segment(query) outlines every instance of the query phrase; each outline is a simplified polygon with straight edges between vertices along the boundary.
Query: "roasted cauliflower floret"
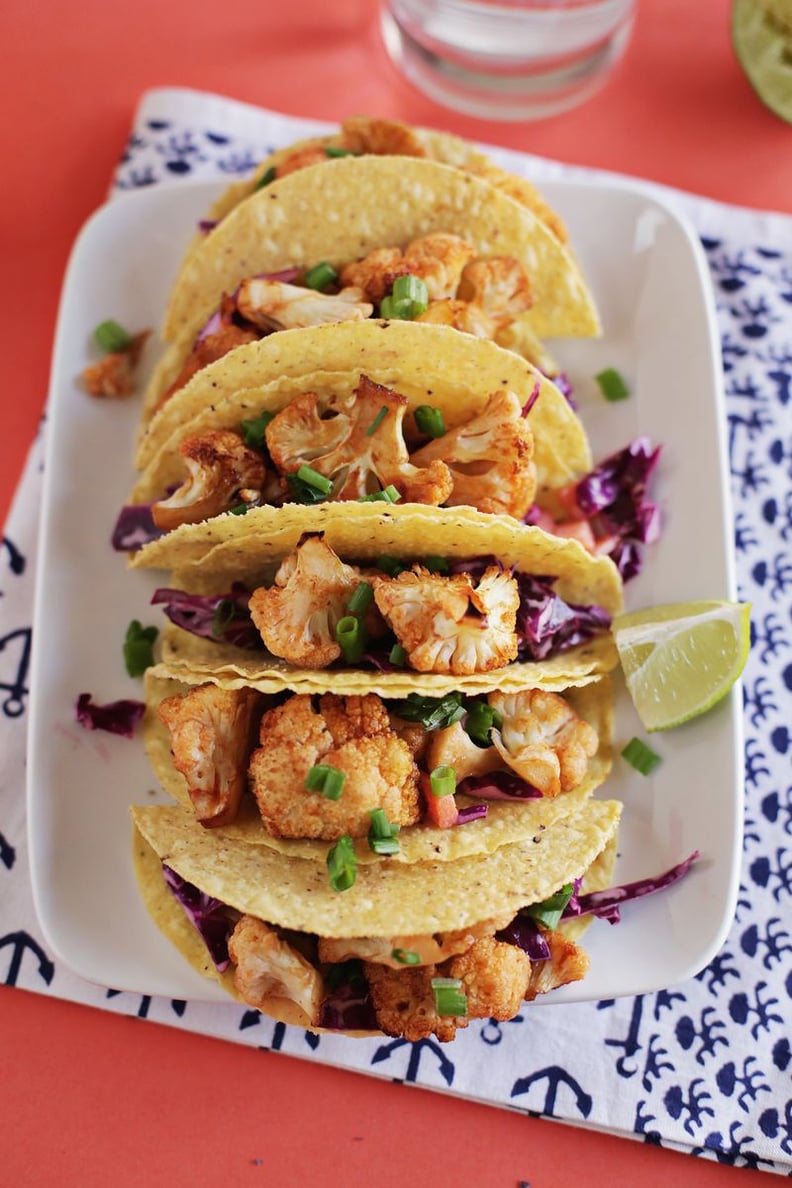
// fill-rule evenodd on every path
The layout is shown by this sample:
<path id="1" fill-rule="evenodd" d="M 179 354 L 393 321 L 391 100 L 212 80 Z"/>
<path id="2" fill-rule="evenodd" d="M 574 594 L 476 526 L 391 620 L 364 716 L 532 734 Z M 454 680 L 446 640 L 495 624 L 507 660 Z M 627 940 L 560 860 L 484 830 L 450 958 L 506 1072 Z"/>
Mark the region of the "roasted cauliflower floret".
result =
<path id="1" fill-rule="evenodd" d="M 411 242 L 403 252 L 397 247 L 377 249 L 358 261 L 352 262 L 341 269 L 341 283 L 361 288 L 369 300 L 378 305 L 391 292 L 395 280 L 400 276 L 413 275 L 426 283 L 429 298 L 432 302 L 454 297 L 465 267 L 475 254 L 474 246 L 456 235 L 438 232 L 417 239 Z"/>
<path id="2" fill-rule="evenodd" d="M 462 723 L 458 721 L 449 726 L 431 733 L 425 766 L 430 771 L 439 766 L 448 766 L 454 769 L 458 784 L 467 777 L 487 774 L 503 766 L 503 762 L 500 755 L 493 746 L 480 747 L 472 740 L 463 727 Z"/>
<path id="3" fill-rule="evenodd" d="M 307 668 L 324 668 L 341 655 L 341 649 L 335 638 L 335 626 L 345 614 L 348 601 L 360 581 L 360 571 L 342 562 L 320 536 L 307 537 L 283 562 L 276 573 L 273 586 L 257 588 L 250 596 L 249 607 L 251 617 L 269 651 L 292 664 Z"/>
<path id="4" fill-rule="evenodd" d="M 557 694 L 536 689 L 509 694 L 494 692 L 488 696 L 489 703 L 502 718 L 502 728 L 491 732 L 493 745 L 505 763 L 545 796 L 554 796 L 577 787 L 585 777 L 589 759 L 597 752 L 598 736 L 593 727 L 579 717 L 567 702 Z"/>
<path id="5" fill-rule="evenodd" d="M 525 952 L 516 946 L 487 937 L 475 941 L 469 949 L 445 963 L 442 969 L 442 976 L 460 979 L 468 1004 L 468 1017 L 473 1018 L 492 1018 L 503 1021 L 513 1018 L 518 1012 L 526 992 L 531 974 L 531 961 Z"/>
<path id="6" fill-rule="evenodd" d="M 238 346 L 258 340 L 261 336 L 259 332 L 251 328 L 238 326 L 232 322 L 223 321 L 215 332 L 209 333 L 197 341 L 176 378 L 159 398 L 156 406 L 157 410 L 163 406 L 175 392 L 184 387 L 197 372 L 223 357 Z"/>
<path id="7" fill-rule="evenodd" d="M 289 174 L 310 166 L 326 162 L 328 157 L 323 145 L 309 144 L 301 147 L 297 147 L 280 160 L 275 168 L 275 174 L 277 178 L 281 178 Z"/>
<path id="8" fill-rule="evenodd" d="M 370 828 L 372 809 L 382 808 L 391 824 L 412 825 L 419 819 L 417 769 L 406 744 L 393 732 L 382 700 L 373 694 L 343 698 L 327 693 L 318 700 L 318 707 L 310 695 L 297 695 L 262 716 L 258 745 L 249 762 L 249 779 L 266 829 L 275 836 L 335 840 L 346 834 L 355 837 L 365 836 Z M 305 787 L 308 771 L 320 764 L 333 767 L 345 777 L 340 797 L 335 801 Z"/>
<path id="9" fill-rule="evenodd" d="M 363 291 L 357 288 L 344 288 L 337 294 L 327 294 L 281 281 L 250 277 L 241 283 L 237 297 L 237 307 L 244 318 L 264 331 L 300 328 L 330 323 L 365 320 L 373 314 L 373 306 L 364 300 Z"/>
<path id="10" fill-rule="evenodd" d="M 211 683 L 191 688 L 187 693 L 166 698 L 160 704 L 157 714 L 170 732 L 172 757 L 176 769 L 184 776 L 197 819 L 205 826 L 214 827 L 227 825 L 235 819 L 245 787 L 245 770 L 250 747 L 254 717 L 261 695 L 254 689 L 225 690 Z"/>
<path id="11" fill-rule="evenodd" d="M 430 302 L 427 309 L 414 320 L 418 322 L 448 326 L 476 337 L 493 340 L 497 332 L 496 323 L 486 312 L 475 305 L 459 299 L 444 299 Z"/>
<path id="12" fill-rule="evenodd" d="M 402 251 L 397 247 L 388 247 L 374 250 L 365 257 L 349 263 L 343 267 L 340 273 L 340 281 L 342 285 L 355 287 L 362 290 L 367 300 L 378 306 L 386 295 L 391 291 L 394 281 L 407 272 Z"/>
<path id="13" fill-rule="evenodd" d="M 427 153 L 415 130 L 400 122 L 386 119 L 359 116 L 346 119 L 341 126 L 341 144 L 350 151 L 359 154 L 390 155 L 425 157 Z"/>
<path id="14" fill-rule="evenodd" d="M 533 212 L 562 243 L 568 241 L 568 232 L 562 219 L 548 204 L 533 184 L 521 177 L 506 171 L 486 160 L 486 162 L 472 164 L 468 162 L 465 167 L 467 171 L 479 176 Z"/>
<path id="15" fill-rule="evenodd" d="M 226 511 L 241 503 L 254 503 L 259 499 L 266 480 L 266 467 L 261 455 L 246 446 L 241 436 L 230 430 L 211 430 L 204 433 L 185 437 L 179 445 L 179 452 L 187 467 L 187 477 L 173 493 L 152 505 L 152 516 L 156 525 L 164 531 L 169 531 L 181 524 L 196 523 Z"/>
<path id="16" fill-rule="evenodd" d="M 268 1000 L 274 997 L 285 998 L 294 1002 L 302 1009 L 310 1024 L 318 1024 L 324 988 L 321 975 L 299 952 L 278 936 L 275 930 L 258 918 L 245 915 L 238 921 L 229 940 L 229 954 L 234 966 L 234 985 L 241 999 L 248 1005 L 257 1009 L 266 1010 Z"/>
<path id="17" fill-rule="evenodd" d="M 392 955 L 408 953 L 420 960 L 412 964 L 428 965 L 442 962 L 469 949 L 477 940 L 492 936 L 510 923 L 512 917 L 510 913 L 503 917 L 486 920 L 464 929 L 426 936 L 411 935 L 387 937 L 332 939 L 320 938 L 318 953 L 320 962 L 336 963 L 355 958 L 401 970 L 405 969 L 405 962 Z"/>
<path id="18" fill-rule="evenodd" d="M 531 1001 L 540 995 L 559 987 L 581 979 L 586 975 L 590 963 L 589 958 L 583 949 L 558 930 L 544 931 L 544 936 L 550 948 L 551 955 L 548 960 L 532 962 L 531 974 L 525 994 L 526 1000 Z"/>
<path id="19" fill-rule="evenodd" d="M 431 982 L 434 976 L 443 976 L 435 965 L 415 966 L 394 970 L 380 964 L 366 962 L 363 966 L 378 1026 L 386 1035 L 404 1038 L 412 1042 L 435 1036 L 443 1042 L 453 1040 L 457 1029 L 467 1027 L 468 1019 L 464 1016 L 441 1016 L 437 1013 Z"/>
<path id="20" fill-rule="evenodd" d="M 522 265 L 514 258 L 505 256 L 471 260 L 463 271 L 457 295 L 461 299 L 467 301 L 481 309 L 494 321 L 496 332 L 505 328 L 521 314 L 531 308 L 532 300 L 529 278 Z"/>
<path id="21" fill-rule="evenodd" d="M 411 455 L 412 464 L 424 467 L 441 457 L 451 472 L 454 487 L 446 502 L 448 506 L 469 505 L 486 512 L 509 514 L 521 520 L 533 503 L 536 490 L 536 469 L 533 461 L 534 437 L 522 412 L 521 400 L 513 393 L 499 389 L 490 396 L 484 409 L 470 420 L 427 444 Z"/>
<path id="22" fill-rule="evenodd" d="M 403 435 L 403 421 L 407 406 L 407 399 L 391 389 L 375 383 L 363 375 L 353 395 L 322 410 L 316 394 L 306 393 L 294 400 L 273 419 L 266 431 L 268 449 L 275 464 L 283 474 L 295 472 L 304 462 L 335 483 L 334 499 L 356 499 L 394 485 L 405 501 L 440 505 L 452 491 L 452 478 L 444 462 L 434 458 L 425 468 L 411 464 Z"/>
<path id="23" fill-rule="evenodd" d="M 135 390 L 135 371 L 150 331 L 146 330 L 135 335 L 126 350 L 107 353 L 100 361 L 85 368 L 82 374 L 83 383 L 86 390 L 90 395 L 101 398 L 108 397 L 115 398 L 131 395 Z"/>
<path id="24" fill-rule="evenodd" d="M 475 587 L 468 573 L 445 577 L 431 573 L 420 565 L 393 578 L 372 577 L 376 605 L 406 651 L 409 665 L 420 672 L 447 672 L 460 675 L 497 669 L 509 663 L 517 655 L 516 614 L 520 601 L 515 579 L 493 566 L 487 569 Z"/>

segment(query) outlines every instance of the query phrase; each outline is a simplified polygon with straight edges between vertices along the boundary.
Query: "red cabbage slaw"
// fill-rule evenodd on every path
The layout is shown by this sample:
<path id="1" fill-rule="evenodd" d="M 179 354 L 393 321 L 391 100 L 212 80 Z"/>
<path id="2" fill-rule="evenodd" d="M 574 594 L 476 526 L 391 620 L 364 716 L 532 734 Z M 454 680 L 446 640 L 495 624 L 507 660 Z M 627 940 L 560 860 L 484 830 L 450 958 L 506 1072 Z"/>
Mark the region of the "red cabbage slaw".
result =
<path id="1" fill-rule="evenodd" d="M 135 731 L 145 712 L 145 705 L 142 701 L 131 699 L 122 699 L 103 704 L 94 703 L 91 693 L 80 693 L 75 704 L 75 718 L 78 724 L 89 730 L 100 730 L 133 739 Z"/>

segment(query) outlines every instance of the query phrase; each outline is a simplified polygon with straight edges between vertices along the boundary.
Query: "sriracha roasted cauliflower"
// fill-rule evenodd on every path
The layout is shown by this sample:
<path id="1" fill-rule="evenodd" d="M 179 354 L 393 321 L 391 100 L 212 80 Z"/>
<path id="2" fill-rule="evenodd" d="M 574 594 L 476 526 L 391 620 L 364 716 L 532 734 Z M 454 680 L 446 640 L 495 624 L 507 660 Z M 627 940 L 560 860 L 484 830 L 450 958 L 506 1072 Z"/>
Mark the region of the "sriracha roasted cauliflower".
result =
<path id="1" fill-rule="evenodd" d="M 360 571 L 342 562 L 321 536 L 308 536 L 282 563 L 275 576 L 273 586 L 257 588 L 250 596 L 249 607 L 251 617 L 267 648 L 272 654 L 303 668 L 324 668 L 342 655 L 335 637 L 336 624 L 345 615 L 348 601 L 360 581 Z"/>
<path id="2" fill-rule="evenodd" d="M 525 994 L 526 1001 L 531 1001 L 539 995 L 583 978 L 588 971 L 590 960 L 584 950 L 558 930 L 547 930 L 542 933 L 549 946 L 551 955 L 548 960 L 532 962 L 531 974 Z"/>
<path id="3" fill-rule="evenodd" d="M 445 462 L 433 458 L 427 466 L 415 466 L 409 459 L 402 429 L 407 400 L 396 391 L 375 383 L 364 375 L 350 398 L 321 410 L 317 396 L 312 393 L 303 394 L 278 413 L 266 429 L 267 446 L 274 463 L 283 474 L 294 472 L 305 462 L 324 476 L 338 483 L 333 497 L 342 500 L 359 498 L 393 484 L 405 501 L 440 505 L 451 492 L 453 482 Z"/>
<path id="4" fill-rule="evenodd" d="M 406 651 L 409 665 L 418 671 L 463 674 L 488 671 L 505 666 L 517 656 L 516 614 L 519 603 L 517 584 L 512 577 L 494 566 L 487 568 L 475 586 L 468 573 L 446 577 L 431 573 L 422 566 L 414 566 L 412 570 L 403 572 L 395 578 L 372 576 L 376 605 Z"/>
<path id="5" fill-rule="evenodd" d="M 264 331 L 300 328 L 330 323 L 365 320 L 373 313 L 373 306 L 366 302 L 360 288 L 344 288 L 337 294 L 325 294 L 310 288 L 298 286 L 284 282 L 253 277 L 242 281 L 237 296 L 237 307 L 244 318 Z"/>
<path id="6" fill-rule="evenodd" d="M 444 964 L 443 976 L 461 979 L 463 991 L 467 997 L 469 1018 L 492 1018 L 503 1021 L 513 1018 L 518 1012 L 528 984 L 532 964 L 526 953 L 517 946 L 485 936 L 477 941 L 468 949 Z"/>
<path id="7" fill-rule="evenodd" d="M 362 154 L 389 155 L 396 154 L 402 156 L 425 157 L 427 153 L 416 131 L 401 122 L 373 117 L 359 116 L 346 119 L 341 125 L 343 146 L 352 152 Z"/>
<path id="8" fill-rule="evenodd" d="M 416 318 L 417 322 L 439 325 L 446 325 L 475 337 L 490 339 L 495 337 L 496 327 L 492 318 L 476 305 L 459 299 L 450 298 L 430 302 L 427 309 Z"/>
<path id="9" fill-rule="evenodd" d="M 170 732 L 172 756 L 175 768 L 184 776 L 197 818 L 203 826 L 213 827 L 228 825 L 235 819 L 245 787 L 245 771 L 239 757 L 248 755 L 254 717 L 261 695 L 254 689 L 225 690 L 211 683 L 191 688 L 187 693 L 166 698 L 159 704 L 158 715 Z"/>
<path id="10" fill-rule="evenodd" d="M 521 520 L 533 503 L 536 487 L 536 469 L 533 462 L 534 438 L 522 413 L 521 401 L 514 393 L 500 390 L 491 394 L 483 410 L 469 421 L 433 440 L 410 456 L 416 466 L 427 466 L 441 457 L 452 474 L 453 490 L 445 503 L 449 506 L 469 505 L 486 512 L 509 514 Z"/>
<path id="11" fill-rule="evenodd" d="M 412 825 L 419 819 L 417 770 L 408 746 L 392 731 L 384 704 L 376 694 L 346 697 L 327 694 L 315 699 L 308 695 L 292 695 L 285 703 L 263 714 L 258 746 L 249 762 L 249 780 L 266 829 L 275 836 L 335 840 L 346 834 L 356 838 L 368 834 L 371 810 L 382 808 L 391 824 Z M 330 766 L 346 776 L 337 801 L 305 787 L 308 771 L 318 764 Z"/>
<path id="12" fill-rule="evenodd" d="M 184 523 L 196 523 L 226 511 L 241 503 L 255 503 L 259 498 L 267 477 L 265 464 L 260 454 L 246 446 L 241 436 L 231 430 L 210 430 L 205 433 L 184 437 L 179 446 L 179 452 L 187 467 L 187 477 L 173 493 L 152 505 L 152 516 L 157 527 L 166 532 Z"/>
<path id="13" fill-rule="evenodd" d="M 529 278 L 522 265 L 513 257 L 504 256 L 476 259 L 467 264 L 462 274 L 457 296 L 482 310 L 492 319 L 497 332 L 506 327 L 521 314 L 531 308 L 532 300 Z"/>
<path id="14" fill-rule="evenodd" d="M 505 763 L 545 796 L 554 796 L 577 787 L 585 777 L 589 758 L 595 754 L 598 746 L 598 736 L 592 726 L 580 718 L 564 698 L 554 693 L 532 688 L 511 694 L 497 692 L 489 694 L 488 701 L 502 718 L 502 728 L 491 732 L 493 745 Z"/>
<path id="15" fill-rule="evenodd" d="M 412 275 L 424 281 L 431 302 L 453 297 L 465 267 L 475 254 L 474 246 L 457 235 L 438 232 L 413 240 L 403 252 L 397 247 L 376 249 L 360 260 L 346 265 L 341 271 L 341 283 L 361 288 L 368 299 L 378 305 L 392 289 L 394 281 L 400 276 Z"/>
<path id="16" fill-rule="evenodd" d="M 281 938 L 273 928 L 257 918 L 245 915 L 238 921 L 229 940 L 229 954 L 234 965 L 234 985 L 239 995 L 246 1004 L 258 1009 L 266 1009 L 267 1000 L 274 996 L 291 1000 L 301 1008 L 311 1024 L 318 1024 L 323 991 L 323 980 L 320 973 L 294 948 Z"/>
<path id="17" fill-rule="evenodd" d="M 223 357 L 238 346 L 258 340 L 260 334 L 251 328 L 239 326 L 229 320 L 221 320 L 217 330 L 198 339 L 175 379 L 159 398 L 155 411 L 162 407 L 174 393 L 186 385 L 193 376 L 207 366 Z"/>

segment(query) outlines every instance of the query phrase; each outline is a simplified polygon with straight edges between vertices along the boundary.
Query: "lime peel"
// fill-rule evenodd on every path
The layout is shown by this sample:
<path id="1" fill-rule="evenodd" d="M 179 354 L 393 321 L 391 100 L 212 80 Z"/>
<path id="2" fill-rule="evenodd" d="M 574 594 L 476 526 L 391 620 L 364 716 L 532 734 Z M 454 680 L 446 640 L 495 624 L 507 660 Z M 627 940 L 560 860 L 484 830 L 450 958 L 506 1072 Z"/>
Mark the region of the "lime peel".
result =
<path id="1" fill-rule="evenodd" d="M 613 622 L 613 633 L 629 692 L 643 725 L 650 732 L 670 729 L 706 712 L 725 696 L 742 673 L 750 647 L 750 605 L 726 601 L 710 600 L 664 605 L 617 616 Z"/>
<path id="2" fill-rule="evenodd" d="M 774 113 L 788 122 L 792 122 L 792 3 L 788 0 L 733 0 L 731 28 L 732 42 L 738 61 L 759 99 Z"/>

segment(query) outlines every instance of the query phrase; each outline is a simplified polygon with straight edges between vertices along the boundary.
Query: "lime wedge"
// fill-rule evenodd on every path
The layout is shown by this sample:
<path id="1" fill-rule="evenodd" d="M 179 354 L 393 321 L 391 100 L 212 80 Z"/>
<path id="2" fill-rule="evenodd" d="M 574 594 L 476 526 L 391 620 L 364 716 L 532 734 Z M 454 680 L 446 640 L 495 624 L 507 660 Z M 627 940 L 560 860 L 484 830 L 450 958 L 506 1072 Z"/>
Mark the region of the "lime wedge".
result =
<path id="1" fill-rule="evenodd" d="M 792 123 L 792 2 L 788 0 L 732 0 L 732 42 L 738 59 L 752 86 L 763 103 L 784 120 Z"/>
<path id="2" fill-rule="evenodd" d="M 741 674 L 750 649 L 750 605 L 723 601 L 700 601 L 659 606 L 617 616 L 613 622 L 613 633 L 629 691 L 642 723 L 649 732 L 669 729 L 703 713 L 723 698 Z"/>

